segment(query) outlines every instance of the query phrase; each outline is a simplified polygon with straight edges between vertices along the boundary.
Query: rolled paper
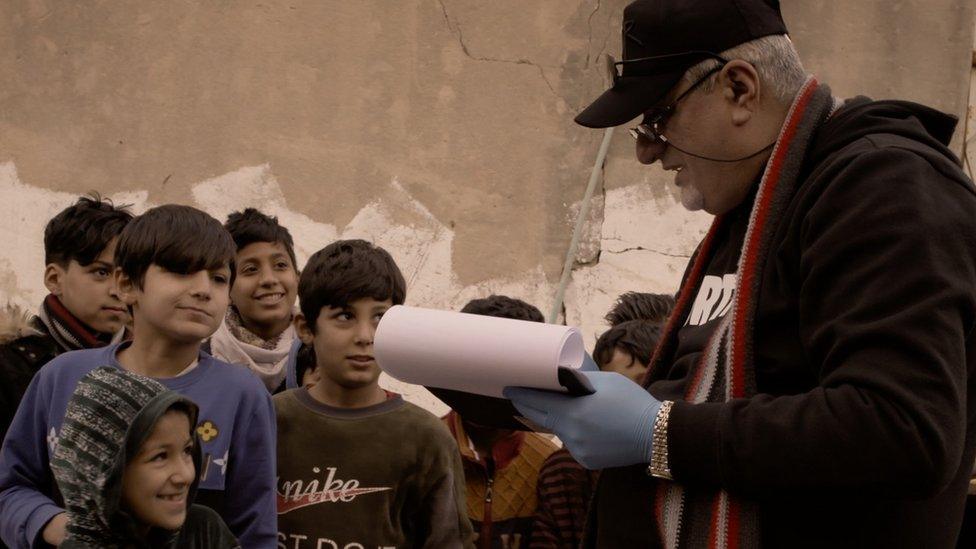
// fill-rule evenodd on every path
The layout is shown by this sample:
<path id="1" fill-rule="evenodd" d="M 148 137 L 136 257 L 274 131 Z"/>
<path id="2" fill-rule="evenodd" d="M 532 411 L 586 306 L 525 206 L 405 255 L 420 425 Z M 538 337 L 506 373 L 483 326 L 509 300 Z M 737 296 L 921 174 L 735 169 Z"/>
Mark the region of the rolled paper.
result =
<path id="1" fill-rule="evenodd" d="M 388 310 L 381 319 L 374 337 L 374 356 L 381 369 L 391 376 L 404 382 L 501 398 L 503 389 L 509 385 L 566 392 L 558 380 L 558 367 L 579 369 L 584 359 L 584 344 L 579 330 L 573 327 L 397 305 Z"/>

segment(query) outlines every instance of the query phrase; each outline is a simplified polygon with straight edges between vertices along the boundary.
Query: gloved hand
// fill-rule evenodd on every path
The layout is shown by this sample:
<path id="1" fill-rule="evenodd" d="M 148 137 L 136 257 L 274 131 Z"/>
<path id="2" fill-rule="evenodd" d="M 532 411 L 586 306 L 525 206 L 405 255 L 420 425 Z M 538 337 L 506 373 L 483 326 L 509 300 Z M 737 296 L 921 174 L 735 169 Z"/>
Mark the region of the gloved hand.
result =
<path id="1" fill-rule="evenodd" d="M 551 392 L 518 387 L 506 387 L 504 394 L 526 418 L 554 432 L 578 462 L 588 469 L 601 469 L 649 462 L 652 448 L 653 423 L 661 403 L 641 387 L 623 375 L 613 372 L 592 372 L 583 372 L 595 389 L 592 395 L 573 397 Z"/>

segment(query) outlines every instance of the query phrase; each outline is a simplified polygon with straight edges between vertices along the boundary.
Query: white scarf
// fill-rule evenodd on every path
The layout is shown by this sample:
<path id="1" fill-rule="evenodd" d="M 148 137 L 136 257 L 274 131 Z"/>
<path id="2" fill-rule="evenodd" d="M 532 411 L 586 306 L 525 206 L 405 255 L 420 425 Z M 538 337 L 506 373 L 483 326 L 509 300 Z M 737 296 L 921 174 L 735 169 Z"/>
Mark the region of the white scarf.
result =
<path id="1" fill-rule="evenodd" d="M 247 367 L 259 377 L 271 393 L 278 388 L 285 377 L 286 371 L 285 367 L 289 351 L 296 336 L 294 328 L 291 324 L 279 337 L 277 344 L 274 349 L 266 349 L 241 341 L 233 335 L 229 328 L 226 317 L 211 339 L 211 353 L 214 357 L 229 363 L 242 365 Z"/>

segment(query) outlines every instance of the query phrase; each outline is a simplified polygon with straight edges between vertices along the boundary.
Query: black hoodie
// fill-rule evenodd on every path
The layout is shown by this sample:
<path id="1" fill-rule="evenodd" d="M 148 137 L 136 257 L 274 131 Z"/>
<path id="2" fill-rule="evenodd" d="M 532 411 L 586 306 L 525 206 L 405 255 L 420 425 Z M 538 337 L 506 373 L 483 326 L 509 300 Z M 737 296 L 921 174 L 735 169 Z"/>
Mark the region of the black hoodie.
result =
<path id="1" fill-rule="evenodd" d="M 143 535 L 134 517 L 120 507 L 123 472 L 128 461 L 137 455 L 141 446 L 161 417 L 174 406 L 181 406 L 191 414 L 190 425 L 196 425 L 197 406 L 187 398 L 166 388 L 157 381 L 113 367 L 101 367 L 90 372 L 80 380 L 68 404 L 57 447 L 51 461 L 51 467 L 63 498 L 69 519 L 66 538 L 59 548 L 133 549 L 138 548 L 166 549 L 203 548 L 228 549 L 240 547 L 219 516 L 209 508 L 192 504 L 199 477 L 198 473 L 189 490 L 186 519 L 180 531 L 151 530 Z M 194 459 L 195 472 L 200 472 L 199 443 L 194 443 Z"/>
<path id="2" fill-rule="evenodd" d="M 856 98 L 845 103 L 815 134 L 800 175 L 800 184 L 777 230 L 761 279 L 754 332 L 754 368 L 758 393 L 754 398 L 693 405 L 679 402 L 673 407 L 668 428 L 670 465 L 675 480 L 689 486 L 718 487 L 759 504 L 762 542 L 767 547 L 955 547 L 976 447 L 976 191 L 947 146 L 955 126 L 954 118 L 917 104 Z M 601 547 L 652 547 L 660 543 L 653 529 L 634 526 L 649 523 L 653 505 L 645 466 L 605 470 L 595 501 L 590 541 Z M 732 223 L 706 271 L 717 277 L 734 272 L 746 223 Z M 648 389 L 659 399 L 681 400 L 687 380 L 682 359 L 703 349 L 685 347 L 676 358 L 669 376 Z M 716 326 L 720 317 L 704 325 L 683 327 L 679 334 Z"/>

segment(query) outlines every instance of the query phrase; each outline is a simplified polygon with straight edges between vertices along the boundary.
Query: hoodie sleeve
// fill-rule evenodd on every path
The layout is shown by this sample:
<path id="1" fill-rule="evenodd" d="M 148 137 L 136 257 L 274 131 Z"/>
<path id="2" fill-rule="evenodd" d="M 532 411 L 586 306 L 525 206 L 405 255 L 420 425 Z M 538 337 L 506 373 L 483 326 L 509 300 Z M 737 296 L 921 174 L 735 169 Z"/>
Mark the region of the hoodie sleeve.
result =
<path id="1" fill-rule="evenodd" d="M 250 398 L 251 406 L 243 407 L 234 432 L 224 494 L 224 510 L 222 514 L 231 530 L 236 533 L 243 547 L 260 549 L 277 547 L 277 517 L 275 491 L 276 459 L 276 424 L 271 396 L 255 376 Z"/>
<path id="2" fill-rule="evenodd" d="M 904 148 L 888 147 L 869 150 L 835 169 L 811 206 L 789 222 L 799 224 L 799 276 L 793 281 L 799 296 L 798 334 L 808 363 L 814 367 L 818 386 L 802 394 L 779 396 L 765 395 L 713 404 L 676 404 L 671 412 L 668 435 L 672 473 L 677 481 L 718 486 L 753 498 L 793 491 L 869 490 L 894 497 L 926 497 L 940 492 L 960 469 L 967 426 L 967 361 L 973 361 L 976 314 L 976 200 L 969 185 L 949 176 L 945 167 Z"/>
<path id="3" fill-rule="evenodd" d="M 55 515 L 64 512 L 49 496 L 55 489 L 53 477 L 50 471 L 47 432 L 49 428 L 48 411 L 45 404 L 52 399 L 51 381 L 43 369 L 32 381 L 15 415 L 0 452 L 0 536 L 8 547 L 19 549 L 44 546 L 41 536 L 44 527 Z"/>

